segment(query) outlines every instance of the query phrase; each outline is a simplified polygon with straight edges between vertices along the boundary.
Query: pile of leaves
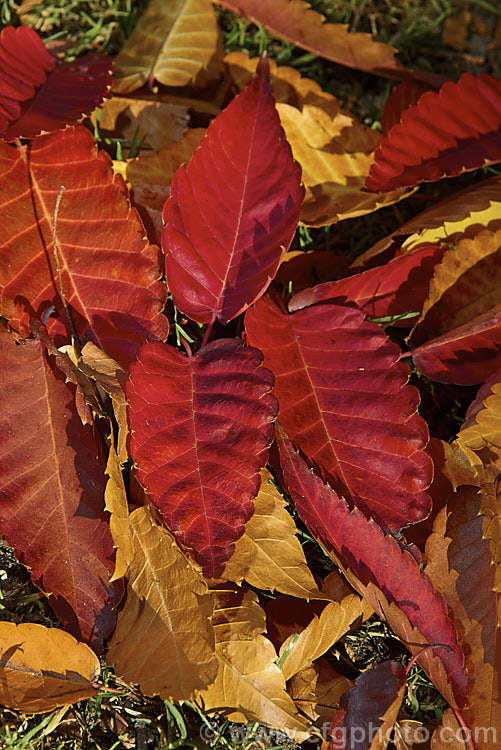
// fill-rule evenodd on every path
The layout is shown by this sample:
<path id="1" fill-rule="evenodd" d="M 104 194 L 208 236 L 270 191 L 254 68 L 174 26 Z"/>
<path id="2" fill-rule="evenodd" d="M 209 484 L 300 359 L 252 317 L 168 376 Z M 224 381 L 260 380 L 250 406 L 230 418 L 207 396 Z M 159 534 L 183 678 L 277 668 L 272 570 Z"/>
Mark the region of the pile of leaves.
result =
<path id="1" fill-rule="evenodd" d="M 421 743 L 424 731 L 434 747 L 496 748 L 501 734 L 499 675 L 499 476 L 501 464 L 501 177 L 479 178 L 409 220 L 357 258 L 299 247 L 296 233 L 362 216 L 408 198 L 420 185 L 501 162 L 501 82 L 489 74 L 464 74 L 457 83 L 403 67 L 390 46 L 325 20 L 302 0 L 221 0 L 220 4 L 316 55 L 393 81 L 379 133 L 362 124 L 319 85 L 291 68 L 238 52 L 224 56 L 221 32 L 210 0 L 152 1 L 114 63 L 100 53 L 68 63 L 55 60 L 33 29 L 6 27 L 0 35 L 0 219 L 2 230 L 0 277 L 0 431 L 2 435 L 0 533 L 57 615 L 61 627 L 0 621 L 0 703 L 27 713 L 45 712 L 98 693 L 101 653 L 124 681 L 172 702 L 192 702 L 240 722 L 251 721 L 279 729 L 300 743 L 316 732 L 329 748 L 385 748 L 391 733 L 399 750 Z M 413 657 L 407 665 L 389 659 L 352 680 L 323 658 L 330 648 L 376 612 Z M 432 724 L 408 720 L 401 710 L 408 674 L 416 660 L 449 706 Z M 420 390 L 429 402 L 440 389 L 472 399 L 459 433 L 429 438 L 434 425 L 419 414 Z M 316 556 L 328 556 L 334 565 L 328 576 L 305 555 L 297 533 L 315 540 Z M 107 133 L 119 133 L 128 150 L 113 162 L 103 148 Z M 90 127 L 77 123 L 90 114 Z"/>

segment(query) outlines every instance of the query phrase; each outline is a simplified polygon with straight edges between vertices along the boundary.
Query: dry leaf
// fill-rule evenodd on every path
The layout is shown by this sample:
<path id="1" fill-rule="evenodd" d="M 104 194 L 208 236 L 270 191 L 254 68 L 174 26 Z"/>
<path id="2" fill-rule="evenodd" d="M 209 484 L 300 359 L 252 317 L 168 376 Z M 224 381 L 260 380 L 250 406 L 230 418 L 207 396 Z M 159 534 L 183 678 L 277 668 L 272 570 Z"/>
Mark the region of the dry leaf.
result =
<path id="1" fill-rule="evenodd" d="M 300 598 L 323 598 L 307 566 L 301 545 L 296 535 L 297 529 L 291 516 L 286 509 L 286 503 L 279 491 L 269 482 L 271 475 L 265 469 L 261 473 L 261 488 L 255 500 L 255 508 L 254 513 L 246 525 L 244 535 L 236 542 L 234 554 L 226 565 L 223 578 L 239 583 L 244 579 L 251 585 L 264 590 L 277 591 Z"/>
<path id="2" fill-rule="evenodd" d="M 308 715 L 317 726 L 324 726 L 330 724 L 335 713 L 339 708 L 339 701 L 341 697 L 353 684 L 348 678 L 335 672 L 326 659 L 321 658 L 311 666 L 305 668 L 292 677 L 288 684 L 288 691 L 298 708 Z"/>
<path id="3" fill-rule="evenodd" d="M 106 473 L 109 478 L 105 490 L 105 508 L 110 514 L 110 529 L 116 551 L 115 569 L 111 581 L 121 578 L 125 575 L 134 555 L 133 539 L 130 527 L 127 496 L 119 461 L 114 446 L 111 445 L 106 469 Z"/>
<path id="4" fill-rule="evenodd" d="M 57 707 L 77 702 L 98 693 L 94 684 L 100 673 L 99 659 L 86 644 L 77 642 L 72 635 L 56 628 L 49 628 L 33 623 L 16 624 L 7 622 L 0 622 L 0 704 L 27 713 L 48 712 Z"/>
<path id="5" fill-rule="evenodd" d="M 299 716 L 292 700 L 286 691 L 284 677 L 276 662 L 277 656 L 272 644 L 263 634 L 265 627 L 264 612 L 259 608 L 256 595 L 249 591 L 232 594 L 227 591 L 227 596 L 220 601 L 215 610 L 213 618 L 216 641 L 216 651 L 219 667 L 215 681 L 207 688 L 200 692 L 200 697 L 206 710 L 225 707 L 225 716 L 234 721 L 254 721 L 283 730 L 293 731 L 295 739 L 306 739 L 308 722 Z"/>
<path id="6" fill-rule="evenodd" d="M 369 213 L 382 207 L 396 202 L 410 194 L 401 190 L 383 194 L 372 194 L 361 191 L 373 160 L 372 152 L 380 140 L 380 134 L 360 124 L 350 115 L 340 112 L 332 119 L 322 108 L 305 105 L 301 111 L 287 104 L 278 104 L 277 109 L 288 140 L 292 148 L 294 157 L 301 165 L 306 194 L 301 213 L 301 222 L 310 226 L 322 226 Z"/>
<path id="7" fill-rule="evenodd" d="M 322 90 L 318 83 L 301 75 L 296 69 L 288 66 L 278 66 L 274 60 L 269 58 L 271 84 L 275 101 L 289 104 L 301 110 L 306 103 L 324 110 L 332 119 L 340 112 L 341 107 L 337 99 L 331 94 Z M 242 90 L 256 71 L 259 58 L 251 58 L 245 53 L 240 51 L 230 53 L 224 58 L 224 62 L 238 91 Z"/>
<path id="8" fill-rule="evenodd" d="M 116 73 L 113 91 L 120 93 L 128 93 L 147 83 L 151 88 L 155 79 L 166 86 L 184 86 L 195 81 L 203 70 L 206 79 L 216 78 L 222 70 L 223 47 L 222 42 L 222 33 L 219 28 L 213 6 L 210 0 L 161 0 L 152 0 L 136 26 L 132 35 L 116 59 Z"/>
<path id="9" fill-rule="evenodd" d="M 355 622 L 361 618 L 365 619 L 373 613 L 371 607 L 355 594 L 350 594 L 339 603 L 330 601 L 325 607 L 319 617 L 315 615 L 309 624 L 298 636 L 292 635 L 282 644 L 279 654 L 282 672 L 287 680 L 311 664 L 315 660 L 321 656 L 335 643 L 352 628 Z"/>
<path id="10" fill-rule="evenodd" d="M 134 202 L 153 241 L 160 243 L 161 234 L 163 229 L 162 213 L 164 204 L 169 195 L 172 178 L 177 168 L 183 163 L 189 161 L 205 132 L 205 128 L 195 128 L 185 132 L 181 143 L 170 143 L 157 150 L 154 154 L 137 157 L 129 161 L 127 165 L 127 180 L 131 185 Z"/>
<path id="11" fill-rule="evenodd" d="M 95 111 L 91 117 L 92 125 L 99 125 L 100 131 L 112 131 L 114 137 L 121 137 L 131 140 L 135 137 L 139 141 L 145 140 L 150 146 L 156 149 L 170 142 L 179 142 L 187 128 L 189 120 L 188 106 L 158 99 L 118 97 L 114 96 L 104 102 L 101 108 Z"/>
<path id="12" fill-rule="evenodd" d="M 115 666 L 116 672 L 131 682 L 138 683 L 146 695 L 158 694 L 165 698 L 178 700 L 189 699 L 195 691 L 207 685 L 214 677 L 217 667 L 214 652 L 213 632 L 209 620 L 212 611 L 213 603 L 204 580 L 192 567 L 167 530 L 156 525 L 147 509 L 143 507 L 134 511 L 129 518 L 133 537 L 134 556 L 128 570 L 128 586 L 126 603 L 120 614 L 107 657 L 109 663 Z"/>

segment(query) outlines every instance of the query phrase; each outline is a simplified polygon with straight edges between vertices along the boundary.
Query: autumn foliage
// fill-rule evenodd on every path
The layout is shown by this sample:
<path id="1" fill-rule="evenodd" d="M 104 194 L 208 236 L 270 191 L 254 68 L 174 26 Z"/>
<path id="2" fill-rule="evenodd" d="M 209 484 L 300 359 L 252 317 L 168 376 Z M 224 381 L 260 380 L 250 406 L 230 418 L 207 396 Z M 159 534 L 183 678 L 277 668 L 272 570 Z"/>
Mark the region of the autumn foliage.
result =
<path id="1" fill-rule="evenodd" d="M 457 747 L 493 750 L 501 739 L 499 604 L 499 475 L 501 465 L 501 177 L 479 180 L 426 209 L 350 263 L 333 254 L 322 283 L 312 283 L 317 253 L 289 252 L 299 224 L 316 228 L 366 214 L 406 198 L 420 184 L 501 162 L 501 82 L 485 74 L 448 81 L 437 91 L 397 61 L 392 47 L 326 22 L 302 0 L 220 2 L 300 46 L 341 64 L 404 81 L 387 106 L 385 136 L 362 125 L 329 94 L 293 69 L 237 53 L 225 57 L 212 4 L 207 0 L 153 1 L 114 64 L 102 55 L 68 64 L 56 62 L 32 28 L 5 28 L 0 36 L 0 315 L 0 432 L 1 436 L 0 531 L 60 619 L 60 628 L 0 622 L 0 703 L 27 712 L 45 711 L 93 695 L 99 687 L 99 654 L 145 693 L 178 701 L 195 699 L 237 721 L 256 721 L 306 740 L 311 727 L 327 720 L 332 736 L 356 726 L 401 727 L 406 668 L 389 661 L 351 681 L 320 657 L 375 612 L 414 656 L 450 707 L 430 729 L 440 749 L 442 727 L 464 731 Z M 114 164 L 82 119 L 98 106 L 110 130 L 127 114 L 157 151 Z M 433 394 L 433 386 L 463 388 L 471 400 L 463 427 L 440 441 L 419 410 L 423 394 Z M 325 578 L 305 557 L 297 533 L 309 533 L 338 569 Z M 208 84 L 219 92 L 210 103 L 201 93 Z M 193 111 L 208 128 L 188 127 Z M 477 727 L 495 728 L 487 736 L 474 734 Z M 376 748 L 368 735 L 358 749 Z"/>

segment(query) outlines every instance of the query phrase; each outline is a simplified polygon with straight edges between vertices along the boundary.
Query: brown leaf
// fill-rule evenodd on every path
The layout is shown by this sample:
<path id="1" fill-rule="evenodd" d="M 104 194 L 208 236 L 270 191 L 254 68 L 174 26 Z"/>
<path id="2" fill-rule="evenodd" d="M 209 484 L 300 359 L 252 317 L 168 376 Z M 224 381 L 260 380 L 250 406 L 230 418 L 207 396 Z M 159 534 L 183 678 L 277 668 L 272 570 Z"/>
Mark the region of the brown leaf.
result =
<path id="1" fill-rule="evenodd" d="M 160 243 L 161 234 L 163 229 L 162 213 L 164 204 L 169 195 L 172 178 L 177 168 L 184 162 L 188 162 L 199 144 L 201 139 L 205 132 L 205 128 L 195 128 L 184 132 L 182 143 L 170 143 L 157 150 L 154 154 L 143 156 L 130 160 L 127 164 L 127 180 L 131 185 L 134 202 L 148 231 L 152 241 Z"/>
<path id="2" fill-rule="evenodd" d="M 178 700 L 189 699 L 195 691 L 210 683 L 216 673 L 216 662 L 214 654 L 214 636 L 209 620 L 212 611 L 213 603 L 204 580 L 191 566 L 167 530 L 155 525 L 146 507 L 135 509 L 130 516 L 134 553 L 127 575 L 128 581 L 127 601 L 118 618 L 118 624 L 113 636 L 107 658 L 119 674 L 131 682 L 138 683 L 146 695 L 158 694 L 165 698 Z"/>
<path id="3" fill-rule="evenodd" d="M 400 77 L 408 72 L 395 58 L 395 50 L 391 46 L 371 39 L 370 35 L 362 33 L 350 33 L 346 25 L 326 23 L 325 17 L 311 9 L 310 5 L 302 0 L 275 0 L 271 3 L 266 0 L 216 0 L 219 4 L 240 15 L 263 26 L 272 33 L 292 43 L 329 60 L 353 68 L 395 77 Z"/>
<path id="4" fill-rule="evenodd" d="M 132 98 L 115 96 L 104 102 L 101 108 L 95 111 L 91 117 L 92 124 L 99 126 L 99 131 L 112 131 L 114 137 L 120 137 L 132 140 L 134 137 L 140 141 L 145 140 L 153 148 L 159 148 L 167 143 L 180 141 L 188 126 L 189 118 L 187 105 L 156 99 L 140 98 Z"/>
<path id="5" fill-rule="evenodd" d="M 353 684 L 348 678 L 334 671 L 326 659 L 321 658 L 311 666 L 305 668 L 291 678 L 288 684 L 288 690 L 296 705 L 314 721 L 317 726 L 324 727 L 328 726 L 332 720 L 335 713 L 339 708 L 339 701 L 341 697 Z"/>
<path id="6" fill-rule="evenodd" d="M 367 619 L 372 613 L 372 608 L 356 594 L 350 594 L 339 603 L 330 601 L 325 607 L 319 617 L 315 615 L 307 627 L 298 635 L 291 635 L 282 645 L 279 653 L 281 669 L 287 681 L 322 655 L 335 643 L 353 627 L 356 622 L 362 619 Z"/>
<path id="7" fill-rule="evenodd" d="M 501 730 L 501 696 L 496 674 L 501 656 L 497 627 L 498 595 L 496 588 L 495 571 L 489 541 L 486 537 L 487 525 L 493 520 L 484 516 L 483 509 L 484 501 L 477 487 L 464 486 L 448 498 L 447 505 L 436 517 L 433 532 L 427 541 L 426 552 L 428 563 L 425 572 L 446 601 L 464 649 L 469 678 L 467 703 L 461 711 L 470 727 L 494 727 L 499 734 Z M 476 744 L 477 750 L 494 750 L 497 744 L 478 738 Z M 499 527 L 494 541 L 499 544 Z"/>
<path id="8" fill-rule="evenodd" d="M 245 527 L 244 535 L 236 542 L 235 550 L 224 571 L 223 578 L 240 584 L 244 578 L 250 585 L 264 590 L 277 591 L 300 598 L 323 598 L 307 566 L 301 545 L 296 535 L 297 529 L 291 516 L 286 509 L 286 502 L 274 485 L 270 483 L 271 475 L 264 469 L 261 473 L 261 488 L 255 500 L 255 510 Z"/>
<path id="9" fill-rule="evenodd" d="M 207 688 L 200 692 L 200 697 L 206 710 L 224 707 L 226 716 L 233 721 L 252 721 L 294 732 L 295 738 L 306 739 L 307 721 L 299 716 L 292 700 L 285 690 L 285 679 L 276 662 L 277 656 L 272 643 L 262 634 L 265 629 L 264 613 L 257 603 L 257 596 L 250 591 L 233 594 L 229 591 L 216 607 L 213 618 L 216 641 L 216 651 L 219 667 L 215 681 Z"/>
<path id="10" fill-rule="evenodd" d="M 100 674 L 99 659 L 86 644 L 77 642 L 73 636 L 56 628 L 49 628 L 33 623 L 23 623 L 18 625 L 8 622 L 0 622 L 0 703 L 7 707 L 16 709 L 26 713 L 33 713 L 49 711 L 59 706 L 74 703 L 96 694 L 97 690 L 93 684 Z"/>
<path id="11" fill-rule="evenodd" d="M 116 553 L 115 569 L 111 581 L 121 578 L 125 575 L 134 555 L 133 537 L 130 526 L 127 496 L 119 461 L 114 446 L 111 445 L 106 469 L 106 473 L 109 478 L 105 490 L 105 508 L 110 514 L 110 529 Z"/>
<path id="12" fill-rule="evenodd" d="M 216 78 L 221 73 L 223 52 L 222 35 L 210 0 L 172 0 L 168 3 L 163 0 L 152 0 L 141 17 L 132 35 L 116 59 L 116 75 L 113 90 L 119 93 L 128 93 L 147 83 L 151 88 L 155 79 L 166 86 L 182 86 L 195 82 L 200 73 L 204 71 L 205 79 Z"/>
<path id="13" fill-rule="evenodd" d="M 340 111 L 334 118 L 318 106 L 305 105 L 301 111 L 287 104 L 278 104 L 277 109 L 288 140 L 292 148 L 294 157 L 301 165 L 306 194 L 301 214 L 301 221 L 308 225 L 317 227 L 366 214 L 396 202 L 409 195 L 401 190 L 385 194 L 372 194 L 361 191 L 373 160 L 372 152 L 380 140 L 380 134 L 360 124 L 354 117 Z"/>

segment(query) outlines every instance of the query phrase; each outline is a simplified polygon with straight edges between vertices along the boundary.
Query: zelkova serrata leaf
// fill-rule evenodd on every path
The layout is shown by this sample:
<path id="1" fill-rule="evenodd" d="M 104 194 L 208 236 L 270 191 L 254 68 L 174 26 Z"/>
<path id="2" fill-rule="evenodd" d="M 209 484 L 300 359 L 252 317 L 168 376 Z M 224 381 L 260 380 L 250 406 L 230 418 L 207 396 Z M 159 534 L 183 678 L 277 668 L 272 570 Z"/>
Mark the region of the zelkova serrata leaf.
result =
<path id="1" fill-rule="evenodd" d="M 187 357 L 168 345 L 150 343 L 141 348 L 138 361 L 131 366 L 131 376 L 126 388 L 130 408 L 131 452 L 138 469 L 138 476 L 153 503 L 176 538 L 191 550 L 207 577 L 218 577 L 253 511 L 253 500 L 259 491 L 261 470 L 266 462 L 277 409 L 276 399 L 270 394 L 274 376 L 261 365 L 262 355 L 256 349 L 244 347 L 238 339 L 221 339 L 202 347 L 195 356 Z"/>
<path id="2" fill-rule="evenodd" d="M 248 341 L 263 352 L 266 366 L 274 373 L 276 380 L 274 391 L 280 405 L 279 420 L 296 444 L 318 469 L 321 475 L 353 503 L 375 517 L 389 529 L 395 530 L 427 516 L 431 503 L 426 491 L 432 480 L 432 462 L 423 450 L 428 439 L 426 422 L 415 413 L 420 399 L 417 390 L 408 384 L 409 372 L 407 365 L 399 361 L 399 348 L 388 341 L 380 326 L 365 320 L 363 311 L 334 304 L 319 304 L 288 315 L 268 297 L 264 297 L 246 313 L 245 324 Z"/>
<path id="3" fill-rule="evenodd" d="M 0 76 L 2 83 L 0 90 L 0 139 L 13 142 L 17 137 L 32 138 L 43 132 L 51 132 L 81 120 L 85 114 L 89 114 L 106 97 L 111 86 L 113 65 L 110 59 L 102 54 L 89 55 L 71 62 L 60 63 L 51 55 L 34 29 L 24 26 L 17 28 L 9 26 L 2 30 L 0 37 Z"/>
<path id="4" fill-rule="evenodd" d="M 217 319 L 224 324 L 236 317 L 262 295 L 275 275 L 281 259 L 291 242 L 297 227 L 304 190 L 300 184 L 300 167 L 293 159 L 276 111 L 270 85 L 267 61 L 263 58 L 256 74 L 248 85 L 211 124 L 187 167 L 181 166 L 174 175 L 170 196 L 164 206 L 163 217 L 165 227 L 162 238 L 167 283 L 177 308 L 199 323 L 210 323 Z"/>

